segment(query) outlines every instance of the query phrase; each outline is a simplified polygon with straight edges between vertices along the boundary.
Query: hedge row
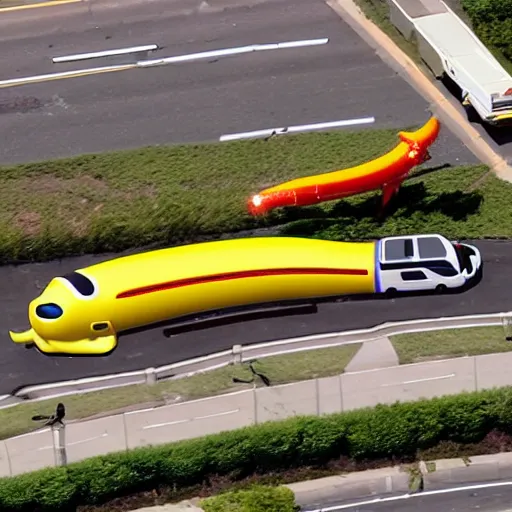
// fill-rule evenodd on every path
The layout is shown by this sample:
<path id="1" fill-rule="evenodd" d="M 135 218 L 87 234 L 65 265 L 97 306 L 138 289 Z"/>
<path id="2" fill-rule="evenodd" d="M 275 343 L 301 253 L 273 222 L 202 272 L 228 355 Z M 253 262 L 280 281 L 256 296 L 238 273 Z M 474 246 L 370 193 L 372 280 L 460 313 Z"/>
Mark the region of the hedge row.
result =
<path id="1" fill-rule="evenodd" d="M 238 430 L 163 446 L 143 448 L 89 459 L 65 467 L 53 468 L 9 478 L 0 479 L 0 508 L 1 512 L 68 511 L 74 506 L 97 504 L 111 499 L 162 486 L 180 489 L 203 484 L 212 476 L 227 476 L 232 479 L 307 466 L 318 466 L 341 457 L 357 460 L 414 457 L 419 449 L 426 449 L 444 441 L 463 443 L 478 442 L 494 429 L 508 433 L 512 426 L 512 387 L 408 403 L 399 403 L 321 417 L 299 417 L 280 422 L 272 422 Z"/>
<path id="2" fill-rule="evenodd" d="M 469 16 L 472 25 L 476 33 L 486 45 L 499 49 L 507 59 L 512 60 L 512 0 L 462 0 L 462 6 Z"/>
<path id="3" fill-rule="evenodd" d="M 294 493 L 289 489 L 285 487 L 270 487 L 256 486 L 248 490 L 240 490 L 232 491 L 221 494 L 202 500 L 200 505 L 205 512 L 296 512 L 301 509 L 295 503 Z"/>

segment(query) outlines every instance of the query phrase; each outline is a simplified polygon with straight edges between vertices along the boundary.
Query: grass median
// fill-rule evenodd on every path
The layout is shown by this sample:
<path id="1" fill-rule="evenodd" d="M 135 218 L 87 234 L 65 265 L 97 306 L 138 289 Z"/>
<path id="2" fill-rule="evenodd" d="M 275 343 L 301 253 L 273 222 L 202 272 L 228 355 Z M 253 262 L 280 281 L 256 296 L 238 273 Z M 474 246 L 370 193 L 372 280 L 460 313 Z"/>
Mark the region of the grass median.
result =
<path id="1" fill-rule="evenodd" d="M 431 360 L 446 359 L 467 356 L 475 356 L 484 354 L 497 353 L 512 351 L 512 342 L 505 340 L 506 333 L 502 327 L 483 327 L 479 328 L 468 328 L 403 334 L 390 337 L 391 342 L 396 350 L 400 364 L 406 364 L 417 363 Z"/>
<path id="2" fill-rule="evenodd" d="M 158 247 L 203 240 L 240 231 L 279 225 L 278 233 L 349 240 L 409 232 L 432 231 L 461 238 L 507 237 L 512 235 L 512 226 L 508 221 L 512 213 L 512 186 L 495 178 L 485 166 L 433 168 L 424 167 L 402 189 L 389 210 L 385 221 L 378 222 L 375 215 L 380 202 L 380 194 L 372 193 L 313 207 L 277 210 L 263 218 L 251 218 L 246 211 L 247 198 L 260 189 L 287 179 L 353 166 L 378 156 L 397 144 L 397 130 L 363 130 L 305 134 L 264 140 L 238 141 L 229 143 L 158 147 L 77 157 L 68 159 L 0 168 L 0 264 L 47 260 L 79 254 L 123 251 L 148 246 Z"/>
<path id="3" fill-rule="evenodd" d="M 159 383 L 155 385 L 137 385 L 41 401 L 22 404 L 0 410 L 0 440 L 33 430 L 39 426 L 30 420 L 33 415 L 52 413 L 60 400 L 66 405 L 66 420 L 76 420 L 143 408 L 149 406 L 158 406 L 174 403 L 177 399 L 186 400 L 201 398 L 252 387 L 253 384 L 234 383 L 232 379 L 250 380 L 253 376 L 246 365 L 227 367 L 191 377 Z M 269 378 L 271 385 L 275 385 L 340 374 L 359 348 L 359 343 L 347 346 L 324 349 L 268 358 L 255 362 L 254 368 Z M 263 385 L 258 380 L 255 385 Z"/>
<path id="4" fill-rule="evenodd" d="M 254 384 L 234 383 L 233 378 L 249 381 L 252 375 L 248 368 L 244 365 L 227 367 L 199 375 L 152 385 L 137 385 L 23 404 L 0 410 L 0 440 L 36 429 L 38 425 L 31 421 L 31 416 L 53 412 L 58 402 L 63 401 L 66 405 L 68 421 L 95 417 L 153 406 L 160 406 L 180 401 L 206 397 L 263 384 L 258 380 Z M 397 352 L 400 365 L 456 357 L 512 351 L 512 343 L 506 341 L 503 327 L 484 327 L 405 334 L 389 337 Z M 341 374 L 362 344 L 347 345 L 267 358 L 254 363 L 255 369 L 269 378 L 272 385 L 276 385 Z"/>

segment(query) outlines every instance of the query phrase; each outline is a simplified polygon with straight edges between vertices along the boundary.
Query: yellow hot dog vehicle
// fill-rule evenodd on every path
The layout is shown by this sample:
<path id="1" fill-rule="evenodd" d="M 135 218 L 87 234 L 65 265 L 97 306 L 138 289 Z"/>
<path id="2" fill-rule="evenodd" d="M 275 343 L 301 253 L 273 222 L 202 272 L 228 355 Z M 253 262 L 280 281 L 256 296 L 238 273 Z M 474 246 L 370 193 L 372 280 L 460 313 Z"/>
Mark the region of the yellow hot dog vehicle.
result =
<path id="1" fill-rule="evenodd" d="M 92 355 L 107 355 L 116 348 L 119 334 L 132 329 L 147 327 L 180 317 L 241 306 L 291 300 L 357 294 L 378 293 L 389 288 L 390 283 L 399 291 L 398 285 L 388 278 L 382 265 L 386 263 L 385 240 L 355 243 L 284 237 L 257 237 L 200 243 L 152 251 L 121 257 L 93 265 L 53 279 L 39 296 L 30 303 L 28 313 L 31 328 L 23 333 L 10 332 L 11 339 L 16 343 L 35 345 L 43 354 Z M 455 267 L 451 277 L 453 285 L 461 286 L 461 270 L 455 246 L 438 235 L 424 235 L 436 238 L 445 249 L 452 247 L 451 257 L 443 261 Z M 417 234 L 414 238 L 413 249 L 418 247 Z M 473 253 L 478 254 L 475 248 L 464 246 Z"/>

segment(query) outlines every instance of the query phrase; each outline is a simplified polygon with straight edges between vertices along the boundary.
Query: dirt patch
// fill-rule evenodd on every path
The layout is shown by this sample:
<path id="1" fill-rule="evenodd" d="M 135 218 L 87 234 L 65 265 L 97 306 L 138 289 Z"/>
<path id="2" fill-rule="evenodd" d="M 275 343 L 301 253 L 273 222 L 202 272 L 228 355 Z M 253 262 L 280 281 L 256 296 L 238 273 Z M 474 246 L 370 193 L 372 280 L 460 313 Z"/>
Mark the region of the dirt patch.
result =
<path id="1" fill-rule="evenodd" d="M 101 180 L 85 175 L 81 175 L 71 179 L 64 179 L 51 174 L 43 174 L 41 175 L 32 176 L 17 180 L 17 186 L 22 189 L 27 193 L 33 195 L 44 195 L 68 193 L 76 193 L 77 190 L 86 188 L 103 193 L 109 190 L 108 184 Z"/>
<path id="2" fill-rule="evenodd" d="M 22 233 L 28 236 L 34 236 L 40 233 L 41 225 L 41 216 L 38 212 L 26 211 L 19 213 L 14 217 L 13 222 L 16 227 L 22 231 Z"/>
<path id="3" fill-rule="evenodd" d="M 27 113 L 31 111 L 38 110 L 43 107 L 43 102 L 35 97 L 15 97 L 10 99 L 0 101 L 0 114 Z M 0 7 L 5 6 L 0 0 Z"/>
<path id="4" fill-rule="evenodd" d="M 84 237 L 89 233 L 93 219 L 102 215 L 102 210 L 115 204 L 122 209 L 129 209 L 131 204 L 138 199 L 154 201 L 158 198 L 158 187 L 152 183 L 125 189 L 118 188 L 108 181 L 86 174 L 77 174 L 69 178 L 57 175 L 49 165 L 47 173 L 41 172 L 7 181 L 3 193 L 10 199 L 12 206 L 6 206 L 7 211 L 12 210 L 12 217 L 9 221 L 27 236 L 39 236 L 44 226 L 58 226 L 59 232 L 63 229 L 77 237 Z M 23 211 L 19 211 L 19 204 L 24 204 Z"/>
<path id="5" fill-rule="evenodd" d="M 34 236 L 40 234 L 46 217 L 45 210 L 52 211 L 51 217 L 61 218 L 75 236 L 85 236 L 89 228 L 91 215 L 100 210 L 106 196 L 122 194 L 116 191 L 111 192 L 107 183 L 101 180 L 85 175 L 70 179 L 66 179 L 50 174 L 33 175 L 15 180 L 16 193 L 30 199 L 33 204 L 27 203 L 27 210 L 15 213 L 13 219 L 13 224 L 21 230 L 25 235 Z M 50 201 L 44 209 L 46 201 L 42 198 L 48 198 Z M 42 205 L 42 211 L 38 211 Z"/>

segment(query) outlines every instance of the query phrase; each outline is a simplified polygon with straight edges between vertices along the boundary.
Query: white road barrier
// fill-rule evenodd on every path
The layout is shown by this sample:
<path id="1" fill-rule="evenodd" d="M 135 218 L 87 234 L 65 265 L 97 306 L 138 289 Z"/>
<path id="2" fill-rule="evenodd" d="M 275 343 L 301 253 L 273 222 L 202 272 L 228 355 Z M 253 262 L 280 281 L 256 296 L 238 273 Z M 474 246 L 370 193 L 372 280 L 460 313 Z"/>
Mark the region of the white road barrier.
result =
<path id="1" fill-rule="evenodd" d="M 52 63 L 62 63 L 73 62 L 92 59 L 118 56 L 134 54 L 147 53 L 158 50 L 158 45 L 154 44 L 146 45 L 134 47 L 86 53 L 56 57 L 52 59 Z"/>
<path id="2" fill-rule="evenodd" d="M 275 135 L 281 135 L 311 131 L 344 127 L 365 124 L 371 124 L 375 122 L 375 117 L 366 117 L 364 118 L 360 118 L 345 120 L 340 120 L 336 121 L 286 127 L 272 128 L 248 132 L 244 132 L 222 135 L 219 139 L 220 142 L 230 141 L 255 138 L 269 137 Z"/>
<path id="3" fill-rule="evenodd" d="M 433 331 L 447 329 L 492 326 L 508 326 L 512 320 L 512 312 L 493 314 L 438 318 L 385 323 L 373 328 L 300 337 L 248 345 L 235 345 L 229 349 L 213 354 L 163 366 L 135 371 L 25 387 L 20 389 L 13 395 L 0 396 L 1 407 L 10 407 L 26 400 L 38 400 L 137 384 L 152 384 L 160 381 L 185 377 L 235 364 L 240 364 L 247 361 L 280 355 L 370 341 L 386 336 L 415 332 Z"/>
<path id="4" fill-rule="evenodd" d="M 323 45 L 329 42 L 328 38 L 292 41 L 277 43 L 248 45 L 248 46 L 223 49 L 175 56 L 150 60 L 140 60 L 136 62 L 122 65 L 116 65 L 57 73 L 2 80 L 0 82 L 0 88 L 12 87 L 55 80 L 86 76 L 109 72 L 166 65 L 212 58 L 216 58 L 262 51 L 296 48 Z M 52 62 L 69 62 L 114 55 L 126 54 L 138 47 L 101 52 L 81 54 L 54 58 Z M 158 45 L 147 45 L 152 47 Z"/>
<path id="5" fill-rule="evenodd" d="M 302 47 L 323 45 L 329 42 L 329 38 L 320 38 L 322 39 L 305 40 L 265 44 L 255 44 L 241 47 L 237 47 L 208 51 L 169 57 L 138 62 L 138 67 L 147 67 L 156 66 L 207 59 L 237 55 L 262 51 L 296 48 Z"/>
<path id="6" fill-rule="evenodd" d="M 346 411 L 383 404 L 418 400 L 512 385 L 512 352 L 474 356 L 354 372 L 346 372 L 340 375 L 276 386 L 254 388 L 198 400 L 186 401 L 80 422 L 68 422 L 64 428 L 52 431 L 47 428 L 0 442 L 0 477 L 18 474 L 46 467 L 74 462 L 98 455 L 128 450 L 139 447 L 169 443 L 301 415 L 321 415 Z"/>

